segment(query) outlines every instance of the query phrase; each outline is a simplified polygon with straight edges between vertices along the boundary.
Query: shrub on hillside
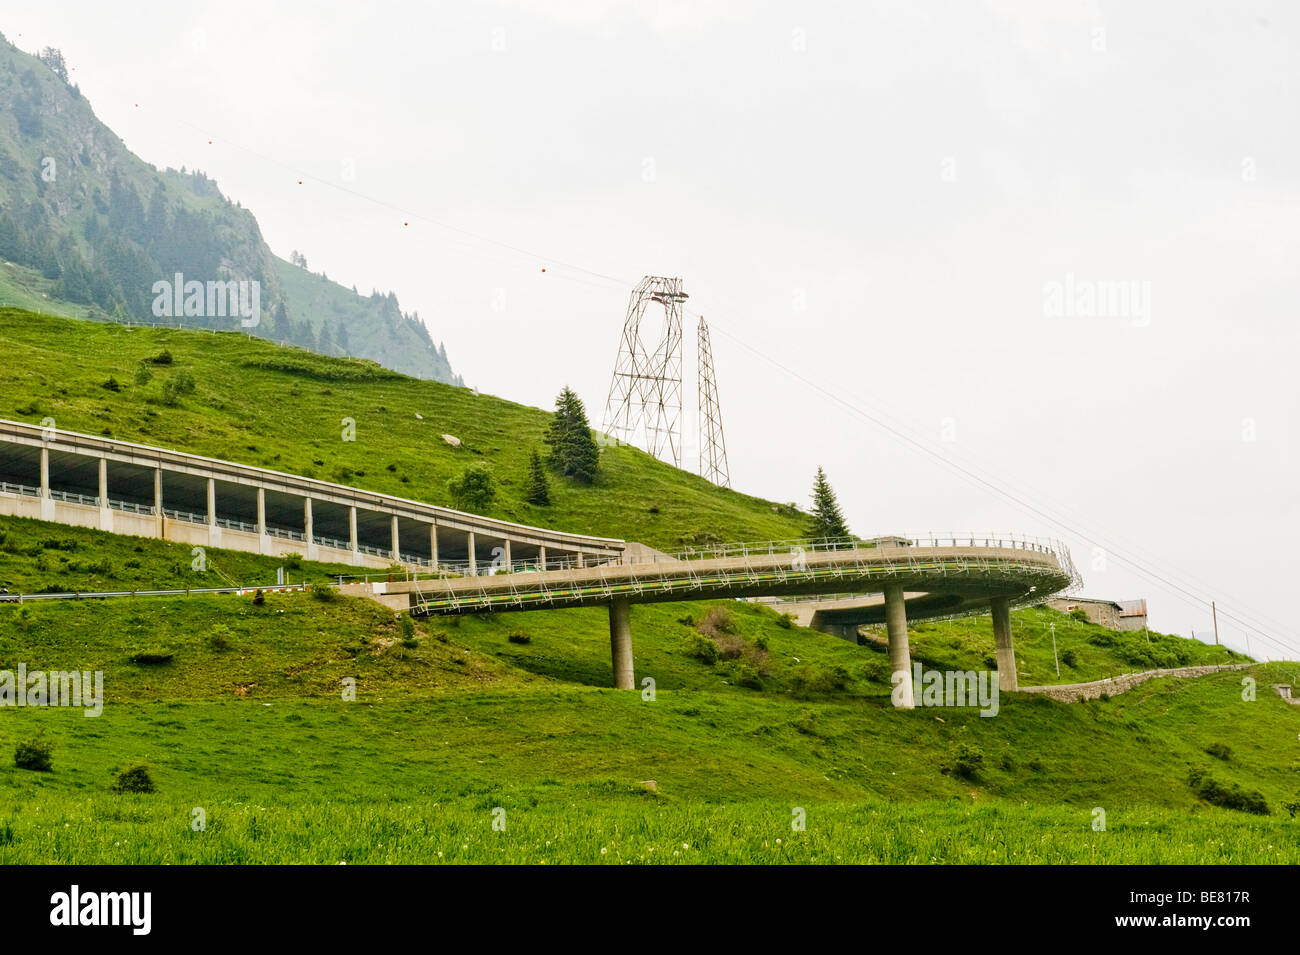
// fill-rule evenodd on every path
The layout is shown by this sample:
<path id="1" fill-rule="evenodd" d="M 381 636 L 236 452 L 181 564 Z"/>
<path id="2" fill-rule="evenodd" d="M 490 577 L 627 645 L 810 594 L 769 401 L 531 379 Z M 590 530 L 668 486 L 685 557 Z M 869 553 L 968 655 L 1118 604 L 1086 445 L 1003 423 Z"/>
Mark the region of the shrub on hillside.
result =
<path id="1" fill-rule="evenodd" d="M 982 750 L 972 744 L 963 741 L 954 745 L 950 751 L 948 761 L 943 768 L 944 772 L 967 779 L 974 779 L 985 760 L 985 755 Z"/>
<path id="2" fill-rule="evenodd" d="M 330 603 L 335 601 L 338 595 L 336 591 L 330 586 L 326 584 L 320 585 L 313 585 L 310 590 L 310 594 L 315 601 L 323 603 Z"/>
<path id="3" fill-rule="evenodd" d="M 1260 815 L 1268 815 L 1269 811 L 1265 797 L 1258 791 L 1246 791 L 1238 784 L 1234 783 L 1224 786 L 1200 769 L 1193 769 L 1189 775 L 1189 783 L 1196 794 L 1205 801 L 1213 805 Z"/>
<path id="4" fill-rule="evenodd" d="M 1076 668 L 1078 663 L 1075 649 L 1067 649 L 1060 654 L 1060 662 L 1070 668 Z"/>
<path id="5" fill-rule="evenodd" d="M 689 634 L 683 640 L 682 649 L 688 655 L 711 665 L 716 663 L 719 658 L 718 646 L 714 641 L 699 634 Z"/>
<path id="6" fill-rule="evenodd" d="M 779 615 L 776 625 L 784 629 L 790 629 L 794 626 L 795 620 L 794 614 L 787 612 Z"/>
<path id="7" fill-rule="evenodd" d="M 223 624 L 217 624 L 212 627 L 208 637 L 208 643 L 211 648 L 216 651 L 221 652 L 230 648 L 232 644 L 232 636 L 231 632 L 227 626 Z"/>
<path id="8" fill-rule="evenodd" d="M 507 640 L 512 643 L 523 645 L 531 643 L 531 636 L 521 630 L 514 630 L 507 635 Z"/>
<path id="9" fill-rule="evenodd" d="M 495 499 L 496 493 L 495 481 L 490 467 L 485 462 L 475 462 L 464 469 L 461 474 L 448 480 L 447 488 L 455 507 L 461 510 L 478 513 L 485 511 Z"/>
<path id="10" fill-rule="evenodd" d="M 195 380 L 189 372 L 182 370 L 166 380 L 162 387 L 162 402 L 170 407 L 178 404 L 181 397 L 191 394 L 196 390 Z"/>
<path id="11" fill-rule="evenodd" d="M 1090 622 L 1086 612 L 1081 608 L 1075 608 L 1069 612 L 1069 616 L 1079 622 L 1086 624 Z"/>
<path id="12" fill-rule="evenodd" d="M 1230 747 L 1220 742 L 1214 742 L 1205 747 L 1205 752 L 1213 757 L 1226 762 L 1230 760 L 1232 755 L 1232 751 Z"/>
<path id="13" fill-rule="evenodd" d="M 714 606 L 709 608 L 702 619 L 695 625 L 697 630 L 706 637 L 716 640 L 721 636 L 736 633 L 737 629 L 734 617 L 729 609 L 723 606 Z"/>
<path id="14" fill-rule="evenodd" d="M 840 665 L 825 667 L 814 664 L 803 664 L 791 670 L 786 679 L 789 690 L 796 696 L 821 695 L 845 690 L 851 679 L 851 675 L 846 668 Z"/>
<path id="15" fill-rule="evenodd" d="M 159 355 L 143 359 L 144 362 L 156 365 L 171 365 L 173 362 L 173 357 L 169 351 L 165 349 L 158 354 Z"/>
<path id="16" fill-rule="evenodd" d="M 52 771 L 52 744 L 45 740 L 38 738 L 18 743 L 15 749 L 14 762 L 16 767 L 35 771 L 46 772 Z"/>
<path id="17" fill-rule="evenodd" d="M 158 648 L 154 648 L 135 652 L 128 657 L 130 662 L 140 665 L 159 665 L 170 663 L 175 657 L 174 651 Z"/>
<path id="18" fill-rule="evenodd" d="M 113 790 L 119 793 L 152 793 L 157 790 L 149 768 L 146 764 L 135 764 L 116 774 Z"/>

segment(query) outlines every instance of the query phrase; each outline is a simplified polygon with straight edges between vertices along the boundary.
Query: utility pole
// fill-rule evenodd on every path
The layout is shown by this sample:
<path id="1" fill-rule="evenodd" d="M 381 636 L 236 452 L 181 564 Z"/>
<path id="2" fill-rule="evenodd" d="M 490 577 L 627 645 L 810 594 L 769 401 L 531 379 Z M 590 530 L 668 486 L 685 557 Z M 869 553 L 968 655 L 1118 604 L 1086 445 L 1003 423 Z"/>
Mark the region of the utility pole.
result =
<path id="1" fill-rule="evenodd" d="M 1053 650 L 1056 673 L 1057 677 L 1060 678 L 1059 660 L 1057 653 L 1057 648 L 1055 632 L 1055 623 L 1051 622 L 1050 627 L 1052 638 Z"/>
<path id="2" fill-rule="evenodd" d="M 1215 640 L 1216 645 L 1219 645 L 1219 636 L 1217 624 L 1217 611 L 1214 600 L 1212 602 L 1212 613 L 1214 622 Z"/>

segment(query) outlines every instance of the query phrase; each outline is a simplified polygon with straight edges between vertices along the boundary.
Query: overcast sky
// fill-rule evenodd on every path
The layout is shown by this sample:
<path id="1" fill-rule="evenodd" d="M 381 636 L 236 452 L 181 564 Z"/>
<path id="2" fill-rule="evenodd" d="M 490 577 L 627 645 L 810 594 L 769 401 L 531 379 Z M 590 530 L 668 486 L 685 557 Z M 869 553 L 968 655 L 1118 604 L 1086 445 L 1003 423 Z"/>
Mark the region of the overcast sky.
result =
<path id="1" fill-rule="evenodd" d="M 814 468 L 824 466 L 858 535 L 993 529 L 1065 538 L 1093 596 L 1149 599 L 1154 629 L 1209 634 L 1210 610 L 1163 581 L 1218 600 L 1223 640 L 1244 650 L 1246 617 L 1293 647 L 1288 655 L 1250 633 L 1255 654 L 1300 657 L 1295 601 L 1300 402 L 1297 381 L 1300 226 L 1299 6 L 1257 2 L 669 3 L 154 2 L 126 5 L 58 1 L 7 6 L 0 30 L 23 50 L 60 46 L 96 113 L 148 162 L 205 171 L 256 215 L 272 248 L 363 292 L 392 290 L 424 318 L 470 386 L 544 408 L 567 381 L 600 425 L 630 287 L 645 274 L 678 276 L 711 328 L 734 487 L 806 505 Z M 1123 286 L 1133 297 L 1089 315 L 1088 295 Z M 1033 510 L 968 479 L 935 456 L 986 476 Z M 865 412 L 931 449 L 919 452 L 858 412 Z M 686 328 L 688 372 L 694 369 L 694 318 Z M 686 384 L 688 426 L 695 425 L 693 377 Z M 1141 555 L 1142 574 L 1121 557 Z"/>

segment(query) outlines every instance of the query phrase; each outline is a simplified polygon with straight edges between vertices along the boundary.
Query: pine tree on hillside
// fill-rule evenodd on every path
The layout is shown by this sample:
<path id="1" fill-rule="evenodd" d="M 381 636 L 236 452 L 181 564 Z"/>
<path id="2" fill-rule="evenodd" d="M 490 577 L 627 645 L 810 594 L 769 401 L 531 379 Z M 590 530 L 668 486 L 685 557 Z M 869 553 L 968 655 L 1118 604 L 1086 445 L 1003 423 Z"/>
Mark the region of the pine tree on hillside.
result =
<path id="1" fill-rule="evenodd" d="M 530 457 L 529 472 L 524 497 L 527 502 L 538 506 L 549 506 L 551 502 L 549 486 L 541 458 L 537 450 L 533 450 Z"/>
<path id="2" fill-rule="evenodd" d="M 813 505 L 810 536 L 817 539 L 848 540 L 851 536 L 834 492 L 825 475 L 823 469 L 819 467 L 816 474 L 812 495 Z"/>
<path id="3" fill-rule="evenodd" d="M 593 437 L 581 399 L 566 385 L 557 399 L 555 412 L 545 440 L 550 449 L 547 462 L 551 469 L 587 484 L 592 483 L 596 476 L 599 464 L 599 450 Z"/>

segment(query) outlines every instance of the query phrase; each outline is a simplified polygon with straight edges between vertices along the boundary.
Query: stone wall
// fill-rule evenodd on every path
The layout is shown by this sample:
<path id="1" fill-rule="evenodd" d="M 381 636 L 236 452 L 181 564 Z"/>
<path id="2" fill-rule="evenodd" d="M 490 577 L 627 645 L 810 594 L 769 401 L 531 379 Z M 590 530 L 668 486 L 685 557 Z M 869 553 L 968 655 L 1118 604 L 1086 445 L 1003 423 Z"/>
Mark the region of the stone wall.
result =
<path id="1" fill-rule="evenodd" d="M 1187 677 L 1197 677 L 1225 670 L 1245 669 L 1253 664 L 1235 664 L 1231 665 L 1207 665 L 1145 671 L 1084 683 L 1049 686 L 1021 686 L 1018 692 L 1042 695 L 1063 702 L 1075 702 L 1123 693 L 1150 679 L 1168 676 Z"/>

